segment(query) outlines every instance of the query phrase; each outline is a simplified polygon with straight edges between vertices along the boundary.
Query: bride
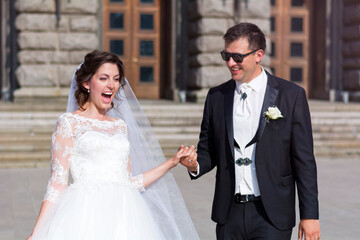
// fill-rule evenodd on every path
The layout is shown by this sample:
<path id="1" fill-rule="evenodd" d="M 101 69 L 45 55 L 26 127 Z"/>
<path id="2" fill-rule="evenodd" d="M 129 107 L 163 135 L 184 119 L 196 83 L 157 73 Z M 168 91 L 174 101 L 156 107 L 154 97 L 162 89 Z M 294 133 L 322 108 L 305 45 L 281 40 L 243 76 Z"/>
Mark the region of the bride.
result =
<path id="1" fill-rule="evenodd" d="M 114 54 L 95 50 L 85 56 L 84 61 L 74 75 L 70 90 L 67 111 L 59 117 L 51 140 L 51 175 L 37 221 L 29 239 L 77 239 L 108 239 L 199 239 L 173 176 L 168 171 L 179 163 L 180 159 L 189 155 L 188 149 L 182 146 L 172 158 L 166 160 L 146 118 L 141 109 L 125 77 L 121 60 Z M 69 184 L 70 175 L 74 182 Z"/>

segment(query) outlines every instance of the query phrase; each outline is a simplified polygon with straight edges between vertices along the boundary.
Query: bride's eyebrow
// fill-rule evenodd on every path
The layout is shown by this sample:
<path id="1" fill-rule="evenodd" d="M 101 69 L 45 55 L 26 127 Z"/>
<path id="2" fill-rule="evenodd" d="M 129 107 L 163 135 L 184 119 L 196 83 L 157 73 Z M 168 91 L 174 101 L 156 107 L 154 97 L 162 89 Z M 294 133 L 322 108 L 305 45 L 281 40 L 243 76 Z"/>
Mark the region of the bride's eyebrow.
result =
<path id="1" fill-rule="evenodd" d="M 109 78 L 111 77 L 109 75 L 105 73 L 101 73 L 100 75 L 99 73 L 99 76 L 104 75 Z M 119 74 L 118 74 L 114 76 L 114 78 L 117 77 L 119 77 Z"/>

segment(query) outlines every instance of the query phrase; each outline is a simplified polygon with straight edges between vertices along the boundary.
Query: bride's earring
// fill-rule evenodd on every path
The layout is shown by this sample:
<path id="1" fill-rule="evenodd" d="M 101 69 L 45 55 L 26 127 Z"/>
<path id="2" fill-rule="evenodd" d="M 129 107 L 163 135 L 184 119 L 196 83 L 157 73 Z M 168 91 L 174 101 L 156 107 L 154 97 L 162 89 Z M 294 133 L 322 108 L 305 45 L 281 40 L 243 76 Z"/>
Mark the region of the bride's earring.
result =
<path id="1" fill-rule="evenodd" d="M 91 92 L 89 91 L 91 90 L 87 89 L 87 93 Z"/>

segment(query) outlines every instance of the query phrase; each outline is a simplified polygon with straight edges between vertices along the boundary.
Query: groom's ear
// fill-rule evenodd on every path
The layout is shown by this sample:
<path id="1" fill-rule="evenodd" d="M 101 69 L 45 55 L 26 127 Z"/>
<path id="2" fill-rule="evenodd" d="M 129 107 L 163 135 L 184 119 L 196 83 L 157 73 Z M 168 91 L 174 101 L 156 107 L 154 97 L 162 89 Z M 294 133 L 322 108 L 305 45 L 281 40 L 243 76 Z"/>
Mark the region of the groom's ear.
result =
<path id="1" fill-rule="evenodd" d="M 255 53 L 256 63 L 260 63 L 264 55 L 264 51 L 261 49 L 260 49 Z"/>

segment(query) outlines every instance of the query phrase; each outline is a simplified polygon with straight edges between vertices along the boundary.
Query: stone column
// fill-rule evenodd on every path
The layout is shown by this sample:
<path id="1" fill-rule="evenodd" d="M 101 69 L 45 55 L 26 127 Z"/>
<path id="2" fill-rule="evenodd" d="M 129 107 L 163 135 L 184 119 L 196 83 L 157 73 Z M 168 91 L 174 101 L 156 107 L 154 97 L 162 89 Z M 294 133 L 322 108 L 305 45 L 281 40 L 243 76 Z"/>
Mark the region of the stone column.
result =
<path id="1" fill-rule="evenodd" d="M 201 101 L 205 98 L 209 88 L 216 86 L 230 79 L 231 76 L 225 64 L 220 55 L 220 51 L 224 49 L 224 45 L 223 36 L 228 28 L 239 22 L 251 22 L 257 24 L 264 33 L 266 35 L 270 33 L 270 1 L 246 0 L 198 0 L 189 2 L 189 66 L 188 89 L 191 89 L 188 93 L 188 99 L 196 101 Z M 262 63 L 264 67 L 268 67 L 270 60 L 269 56 L 265 56 Z M 267 43 L 267 48 L 271 45 Z"/>
<path id="2" fill-rule="evenodd" d="M 18 12 L 15 24 L 18 31 L 18 44 L 19 50 L 18 54 L 19 66 L 16 72 L 16 75 L 21 88 L 15 92 L 15 98 L 20 97 L 47 97 L 66 96 L 75 69 L 82 61 L 85 54 L 95 49 L 99 49 L 99 45 L 98 24 L 99 20 L 98 13 L 98 0 L 60 0 L 60 20 L 57 24 L 55 0 L 16 0 L 16 8 Z"/>
<path id="3" fill-rule="evenodd" d="M 343 2 L 344 6 L 343 11 L 343 30 L 342 39 L 343 67 L 343 90 L 352 92 L 353 98 L 360 99 L 360 39 L 360 3 L 357 1 L 350 1 L 348 0 Z"/>

